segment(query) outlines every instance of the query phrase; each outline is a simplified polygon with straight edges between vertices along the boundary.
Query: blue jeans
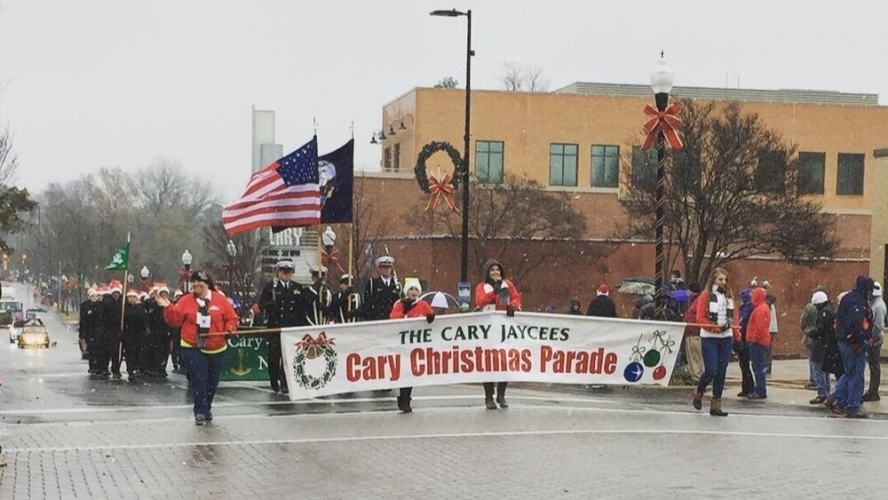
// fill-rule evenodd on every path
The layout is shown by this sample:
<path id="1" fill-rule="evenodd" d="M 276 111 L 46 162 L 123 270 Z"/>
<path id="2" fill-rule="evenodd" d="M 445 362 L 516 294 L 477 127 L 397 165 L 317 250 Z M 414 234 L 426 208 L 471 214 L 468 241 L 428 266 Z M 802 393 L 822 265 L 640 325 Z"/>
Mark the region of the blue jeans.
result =
<path id="1" fill-rule="evenodd" d="M 226 351 L 215 354 L 207 354 L 195 348 L 182 348 L 181 351 L 188 369 L 190 382 L 193 390 L 194 410 L 195 417 L 201 416 L 205 417 L 209 414 L 219 381 L 221 373 L 224 368 Z"/>
<path id="2" fill-rule="evenodd" d="M 844 373 L 839 379 L 829 398 L 849 412 L 856 412 L 860 410 L 864 388 L 864 373 L 867 362 L 867 344 L 861 344 L 859 353 L 854 351 L 854 345 L 839 341 L 838 345 L 844 365 Z"/>
<path id="3" fill-rule="evenodd" d="M 818 397 L 828 397 L 830 393 L 830 385 L 829 374 L 823 371 L 821 366 L 823 362 L 816 362 L 812 360 L 813 349 L 811 347 L 807 347 L 808 360 L 809 364 L 809 370 L 812 376 L 814 385 L 816 385 Z"/>
<path id="4" fill-rule="evenodd" d="M 814 363 L 812 360 L 813 353 L 813 349 L 810 345 L 806 345 L 806 355 L 808 360 L 809 368 L 809 383 L 813 385 L 818 385 L 817 377 L 818 379 L 817 371 L 819 371 L 819 363 Z"/>
<path id="5" fill-rule="evenodd" d="M 766 369 L 767 355 L 769 348 L 756 343 L 748 343 L 749 350 L 755 384 L 754 393 L 761 396 L 767 396 L 766 381 L 766 377 L 765 373 Z"/>
<path id="6" fill-rule="evenodd" d="M 701 337 L 702 350 L 704 365 L 704 372 L 700 379 L 697 389 L 700 394 L 704 393 L 709 383 L 713 382 L 713 399 L 721 399 L 724 387 L 727 369 L 730 359 L 732 351 L 733 341 L 732 337 L 722 338 L 715 338 Z"/>

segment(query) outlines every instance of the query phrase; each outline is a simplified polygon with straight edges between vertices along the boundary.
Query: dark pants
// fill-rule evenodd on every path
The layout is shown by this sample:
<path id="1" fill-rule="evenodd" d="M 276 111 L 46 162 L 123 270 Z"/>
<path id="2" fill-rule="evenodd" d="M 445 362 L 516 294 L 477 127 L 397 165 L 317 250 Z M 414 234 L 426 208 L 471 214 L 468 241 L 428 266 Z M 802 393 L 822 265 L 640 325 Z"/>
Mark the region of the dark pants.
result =
<path id="1" fill-rule="evenodd" d="M 119 375 L 120 373 L 123 356 L 123 343 L 118 334 L 110 336 L 107 344 L 110 357 L 112 374 Z"/>
<path id="2" fill-rule="evenodd" d="M 95 373 L 100 374 L 107 374 L 109 369 L 109 365 L 111 361 L 111 346 L 112 342 L 107 334 L 102 333 L 98 333 L 93 343 L 90 347 L 90 356 L 93 357 L 94 369 Z"/>
<path id="3" fill-rule="evenodd" d="M 276 392 L 280 390 L 287 390 L 288 386 L 283 364 L 281 342 L 279 334 L 273 334 L 268 336 L 268 371 L 272 390 Z"/>
<path id="4" fill-rule="evenodd" d="M 711 381 L 713 384 L 713 398 L 718 400 L 722 398 L 728 364 L 731 356 L 733 340 L 732 337 L 720 338 L 701 337 L 702 350 L 704 362 L 704 372 L 700 379 L 697 388 L 699 393 L 703 394 Z"/>
<path id="5" fill-rule="evenodd" d="M 399 399 L 404 400 L 408 403 L 412 400 L 411 399 L 413 387 L 402 387 L 399 391 Z"/>
<path id="6" fill-rule="evenodd" d="M 494 395 L 494 386 L 496 389 L 497 397 L 504 397 L 508 383 L 506 382 L 499 382 L 495 384 L 491 382 L 487 383 L 484 383 L 485 397 L 487 399 L 492 399 Z"/>
<path id="7" fill-rule="evenodd" d="M 144 334 L 128 334 L 124 333 L 123 347 L 124 357 L 126 360 L 127 371 L 128 375 L 132 376 L 140 374 L 144 369 L 144 355 L 145 339 Z M 119 365 L 117 370 L 114 372 L 119 373 Z"/>
<path id="8" fill-rule="evenodd" d="M 766 381 L 766 357 L 769 349 L 762 345 L 754 343 L 749 343 L 747 349 L 752 365 L 752 370 L 754 374 L 755 384 L 755 394 L 762 396 L 767 396 Z"/>
<path id="9" fill-rule="evenodd" d="M 867 394 L 874 397 L 879 395 L 881 372 L 880 362 L 881 344 L 872 346 L 869 350 L 867 357 L 870 373 L 870 380 L 869 387 Z"/>
<path id="10" fill-rule="evenodd" d="M 89 370 L 88 370 L 90 374 L 97 373 L 102 370 L 97 370 L 97 364 L 98 366 L 96 355 L 97 344 L 96 339 L 94 335 L 90 334 L 84 339 L 86 347 Z"/>
<path id="11" fill-rule="evenodd" d="M 201 416 L 206 417 L 210 412 L 221 374 L 224 368 L 226 351 L 215 354 L 207 354 L 195 348 L 183 348 L 182 353 L 187 362 L 190 380 L 193 392 L 194 410 L 195 417 Z"/>
<path id="12" fill-rule="evenodd" d="M 741 371 L 742 379 L 741 385 L 742 389 L 741 392 L 747 395 L 752 394 L 754 390 L 754 382 L 753 373 L 751 368 L 750 345 L 752 344 L 747 344 L 745 349 L 737 353 L 739 365 Z"/>
<path id="13" fill-rule="evenodd" d="M 166 376 L 166 367 L 169 356 L 169 340 L 167 336 L 162 334 L 151 334 L 146 340 L 145 350 L 143 358 L 143 364 L 142 369 L 145 373 L 156 376 Z"/>

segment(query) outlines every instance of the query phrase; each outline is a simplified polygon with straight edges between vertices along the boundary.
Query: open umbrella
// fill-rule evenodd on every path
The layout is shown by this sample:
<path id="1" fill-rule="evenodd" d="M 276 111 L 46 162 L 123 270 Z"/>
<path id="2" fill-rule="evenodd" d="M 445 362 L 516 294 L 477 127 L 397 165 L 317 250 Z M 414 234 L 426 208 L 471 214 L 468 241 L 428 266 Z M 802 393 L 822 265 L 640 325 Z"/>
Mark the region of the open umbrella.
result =
<path id="1" fill-rule="evenodd" d="M 623 293 L 635 295 L 653 295 L 655 288 L 654 280 L 644 277 L 630 277 L 632 278 L 627 278 L 617 284 L 617 291 Z"/>
<path id="2" fill-rule="evenodd" d="M 455 297 L 445 292 L 437 291 L 435 292 L 428 292 L 422 295 L 419 299 L 428 303 L 431 307 L 436 308 L 448 309 L 449 308 L 459 308 L 459 303 Z"/>

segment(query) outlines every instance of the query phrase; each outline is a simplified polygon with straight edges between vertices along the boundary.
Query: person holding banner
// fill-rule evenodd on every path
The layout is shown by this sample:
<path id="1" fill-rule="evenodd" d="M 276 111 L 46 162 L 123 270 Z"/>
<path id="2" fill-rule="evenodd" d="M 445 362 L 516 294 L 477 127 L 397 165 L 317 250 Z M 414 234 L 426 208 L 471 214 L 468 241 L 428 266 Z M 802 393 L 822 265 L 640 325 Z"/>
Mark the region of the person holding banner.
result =
<path id="1" fill-rule="evenodd" d="M 388 319 L 393 306 L 401 297 L 401 287 L 394 273 L 394 258 L 388 255 L 379 257 L 376 261 L 378 276 L 369 280 L 364 290 L 364 297 L 362 308 L 362 315 L 365 320 L 370 321 Z"/>
<path id="2" fill-rule="evenodd" d="M 295 269 L 294 263 L 288 259 L 277 262 L 277 278 L 265 284 L 260 292 L 259 301 L 259 306 L 265 320 L 265 327 L 284 327 L 305 326 L 309 324 L 309 300 L 304 293 L 306 288 L 292 280 Z M 269 334 L 268 339 L 268 369 L 271 387 L 274 392 L 288 393 L 288 387 L 283 362 L 280 334 Z"/>
<path id="3" fill-rule="evenodd" d="M 713 382 L 713 393 L 710 409 L 710 415 L 723 417 L 729 415 L 720 407 L 725 382 L 727 367 L 730 360 L 734 342 L 740 342 L 739 317 L 739 309 L 735 307 L 732 291 L 727 284 L 728 272 L 721 268 L 715 268 L 708 279 L 706 287 L 697 299 L 697 311 L 696 322 L 702 325 L 700 332 L 704 365 L 704 372 L 693 394 L 693 407 L 699 411 L 702 407 L 702 397 L 709 383 Z"/>
<path id="4" fill-rule="evenodd" d="M 239 322 L 238 316 L 229 302 L 222 294 L 213 290 L 213 282 L 209 275 L 202 271 L 194 271 L 190 277 L 192 293 L 186 295 L 173 305 L 166 297 L 158 297 L 158 305 L 164 308 L 164 319 L 171 328 L 180 328 L 182 354 L 185 358 L 194 395 L 194 410 L 195 424 L 201 426 L 213 420 L 211 409 L 221 373 L 224 367 L 227 339 L 223 332 L 231 333 L 237 330 Z"/>
<path id="5" fill-rule="evenodd" d="M 416 318 L 425 317 L 428 323 L 432 323 L 435 319 L 435 315 L 430 305 L 426 302 L 419 299 L 422 292 L 421 284 L 417 278 L 406 278 L 404 286 L 405 298 L 395 302 L 389 316 L 390 319 Z M 404 413 L 412 413 L 411 405 L 412 387 L 402 387 L 397 399 L 398 403 L 398 408 Z"/>
<path id="6" fill-rule="evenodd" d="M 514 316 L 515 311 L 521 309 L 521 296 L 517 288 L 512 281 L 504 278 L 504 271 L 502 266 L 498 261 L 490 259 L 483 267 L 484 281 L 476 285 L 475 294 L 476 308 L 481 311 L 500 310 L 506 311 L 507 316 Z M 494 402 L 494 382 L 488 382 L 484 384 L 486 409 L 497 410 L 497 403 L 502 408 L 509 408 L 505 398 L 505 394 L 508 382 L 496 382 L 496 398 Z"/>

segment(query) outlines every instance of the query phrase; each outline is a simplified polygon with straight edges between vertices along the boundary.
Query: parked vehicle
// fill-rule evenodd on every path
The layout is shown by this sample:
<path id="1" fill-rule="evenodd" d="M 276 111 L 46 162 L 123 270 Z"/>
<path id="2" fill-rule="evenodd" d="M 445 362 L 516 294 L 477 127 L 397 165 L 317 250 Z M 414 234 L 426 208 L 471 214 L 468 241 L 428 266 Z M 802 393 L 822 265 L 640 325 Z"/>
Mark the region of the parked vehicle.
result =
<path id="1" fill-rule="evenodd" d="M 32 348 L 36 347 L 43 348 L 50 348 L 50 338 L 47 330 L 45 326 L 41 324 L 33 324 L 29 323 L 22 327 L 17 342 L 18 348 Z"/>

